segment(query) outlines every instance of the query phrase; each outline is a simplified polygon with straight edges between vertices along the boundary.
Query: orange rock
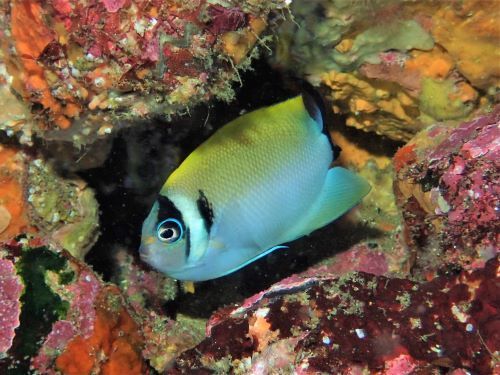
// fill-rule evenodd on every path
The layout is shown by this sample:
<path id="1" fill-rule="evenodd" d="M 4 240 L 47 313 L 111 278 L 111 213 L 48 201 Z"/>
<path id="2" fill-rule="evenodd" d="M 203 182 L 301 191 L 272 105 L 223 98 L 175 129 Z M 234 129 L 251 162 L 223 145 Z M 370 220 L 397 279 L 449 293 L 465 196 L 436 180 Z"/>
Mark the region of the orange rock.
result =
<path id="1" fill-rule="evenodd" d="M 29 228 L 27 217 L 27 209 L 23 194 L 23 188 L 21 183 L 24 170 L 23 162 L 17 150 L 0 145 L 0 241 L 4 241 L 29 230 L 32 232 L 33 228 Z"/>
<path id="2" fill-rule="evenodd" d="M 394 157 L 394 166 L 397 173 L 403 166 L 416 159 L 415 149 L 415 145 L 414 144 L 410 144 L 403 147 L 399 149 L 396 153 Z"/>
<path id="3" fill-rule="evenodd" d="M 384 155 L 377 155 L 370 152 L 353 139 L 348 137 L 340 131 L 334 130 L 331 132 L 331 136 L 335 144 L 339 146 L 342 150 L 338 159 L 338 162 L 342 165 L 349 165 L 354 166 L 359 169 L 363 168 L 369 160 L 373 160 L 380 169 L 387 167 L 390 163 L 390 158 Z"/>
<path id="4" fill-rule="evenodd" d="M 79 336 L 72 340 L 61 355 L 56 359 L 56 366 L 63 374 L 72 375 L 83 375 L 97 372 L 106 375 L 145 374 L 146 368 L 141 356 L 142 337 L 139 333 L 139 328 L 124 306 L 116 286 L 108 286 L 103 289 L 97 299 L 96 307 L 96 317 L 92 335 L 86 338 Z"/>
<path id="5" fill-rule="evenodd" d="M 54 114 L 54 123 L 61 128 L 68 128 L 71 123 L 66 116 L 74 117 L 80 112 L 80 108 L 75 104 L 68 104 L 70 109 L 64 109 L 56 98 L 52 96 L 50 87 L 46 79 L 46 72 L 37 60 L 49 44 L 58 38 L 53 31 L 46 26 L 43 19 L 44 16 L 41 5 L 38 1 L 20 0 L 13 2 L 11 14 L 11 27 L 12 37 L 17 52 L 20 57 L 18 64 L 11 62 L 7 66 L 14 79 L 12 85 L 15 90 L 20 92 L 26 100 L 33 100 L 39 103 Z"/>
<path id="6" fill-rule="evenodd" d="M 436 46 L 432 51 L 425 52 L 423 51 L 411 51 L 412 58 L 405 62 L 405 68 L 410 71 L 416 71 L 423 76 L 433 78 L 446 78 L 454 67 L 453 59 L 446 53 L 442 51 Z"/>
<path id="7" fill-rule="evenodd" d="M 500 14 L 500 8 L 497 1 L 485 0 L 470 0 L 457 3 L 443 2 L 444 6 L 434 13 L 432 18 L 434 26 L 432 32 L 436 42 L 443 46 L 456 62 L 459 71 L 470 81 L 472 85 L 486 90 L 500 85 L 500 71 L 498 41 L 500 37 L 500 29 L 498 21 Z"/>
<path id="8" fill-rule="evenodd" d="M 221 38 L 222 42 L 222 48 L 225 53 L 230 56 L 235 64 L 239 64 L 247 55 L 248 51 L 252 48 L 259 38 L 258 35 L 264 31 L 267 25 L 264 20 L 257 18 L 250 19 L 249 26 L 245 30 L 235 31 L 230 31 L 223 34 Z"/>

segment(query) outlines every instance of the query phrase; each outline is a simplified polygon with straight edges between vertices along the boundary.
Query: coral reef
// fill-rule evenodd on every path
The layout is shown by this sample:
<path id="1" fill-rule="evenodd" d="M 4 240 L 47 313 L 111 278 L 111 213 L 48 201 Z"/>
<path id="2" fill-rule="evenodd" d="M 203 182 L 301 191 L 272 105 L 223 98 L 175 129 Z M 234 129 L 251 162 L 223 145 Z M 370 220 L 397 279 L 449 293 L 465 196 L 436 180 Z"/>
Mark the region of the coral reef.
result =
<path id="1" fill-rule="evenodd" d="M 228 99 L 233 96 L 231 82 L 238 79 L 238 70 L 248 67 L 250 52 L 267 26 L 267 17 L 270 12 L 286 7 L 286 2 L 278 0 L 270 2 L 244 2 L 227 6 L 204 1 L 184 2 L 174 1 L 115 1 L 77 0 L 29 1 L 3 1 L 0 16 L 4 57 L 11 86 L 31 109 L 33 120 L 28 119 L 21 130 L 30 133 L 34 131 L 46 139 L 62 139 L 78 145 L 91 143 L 95 138 L 107 135 L 114 129 L 134 121 L 158 118 L 169 118 L 213 97 Z M 9 128 L 5 121 L 1 126 Z"/>
<path id="2" fill-rule="evenodd" d="M 17 241 L 12 241 L 2 246 L 2 284 L 2 304 L 19 296 L 20 286 L 24 285 L 24 291 L 20 299 L 21 308 L 17 331 L 12 344 L 2 347 L 2 353 L 6 352 L 6 356 L 0 363 L 0 368 L 4 374 L 27 373 L 28 369 L 41 373 L 86 374 L 99 370 L 103 374 L 147 374 L 147 368 L 140 354 L 143 342 L 137 325 L 128 312 L 123 299 L 117 287 L 103 283 L 91 270 L 88 266 L 74 258 L 66 252 L 57 252 L 43 244 L 42 240 L 35 238 L 24 238 Z M 8 343 L 11 331 L 1 329 L 1 343 Z M 16 304 L 12 304 L 10 322 L 12 326 L 16 326 Z M 15 272 L 12 276 L 13 270 L 11 259 L 15 259 Z M 3 276 L 10 270 L 10 278 Z"/>
<path id="3" fill-rule="evenodd" d="M 498 349 L 498 283 L 499 259 L 489 261 L 483 269 L 435 279 L 431 282 L 420 284 L 402 279 L 393 279 L 361 273 L 352 273 L 340 278 L 325 274 L 302 278 L 289 279 L 246 301 L 240 306 L 229 306 L 216 313 L 207 326 L 207 338 L 195 348 L 182 354 L 168 374 L 178 374 L 193 370 L 202 373 L 292 373 L 307 374 L 330 373 L 342 374 L 367 373 L 400 374 L 405 373 L 430 373 L 442 367 L 487 374 L 499 369 L 494 357 Z"/>
<path id="4" fill-rule="evenodd" d="M 500 74 L 498 41 L 500 8 L 488 0 L 440 1 L 194 0 L 0 0 L 0 374 L 12 374 L 240 374 L 484 374 L 499 374 L 499 216 L 500 106 L 496 106 Z M 167 175 L 218 126 L 251 109 L 290 97 L 298 91 L 296 79 L 269 67 L 264 58 L 250 65 L 262 48 L 268 48 L 275 33 L 274 66 L 321 88 L 336 114 L 324 114 L 332 139 L 343 151 L 334 163 L 350 169 L 367 179 L 373 188 L 361 203 L 337 221 L 223 278 L 195 284 L 178 282 L 145 266 L 137 255 L 141 224 Z M 241 88 L 233 91 L 233 83 L 239 81 Z"/>
<path id="5" fill-rule="evenodd" d="M 115 275 L 116 281 L 130 305 L 134 317 L 140 324 L 142 333 L 144 337 L 143 358 L 147 359 L 152 367 L 161 372 L 183 351 L 191 348 L 200 342 L 204 337 L 205 320 L 186 317 L 177 316 L 175 320 L 168 317 L 163 307 L 168 302 L 174 300 L 177 294 L 177 285 L 176 281 L 154 271 L 141 268 L 125 250 L 120 250 L 116 255 L 119 268 Z"/>
<path id="6" fill-rule="evenodd" d="M 409 140 L 415 133 L 436 121 L 453 119 L 464 120 L 499 99 L 495 96 L 500 84 L 500 69 L 497 62 L 500 57 L 497 43 L 500 33 L 497 21 L 500 16 L 499 9 L 494 2 L 477 0 L 458 2 L 436 2 L 432 1 L 406 2 L 387 0 L 350 2 L 341 0 L 312 2 L 298 0 L 291 4 L 293 19 L 284 23 L 280 30 L 273 63 L 307 78 L 312 84 L 324 86 L 335 111 L 346 115 L 348 125 L 387 136 L 396 140 Z"/>
<path id="7" fill-rule="evenodd" d="M 51 242 L 67 250 L 77 257 L 82 258 L 97 239 L 98 217 L 98 208 L 92 189 L 87 186 L 84 181 L 76 177 L 62 178 L 55 172 L 50 164 L 30 153 L 17 148 L 0 145 L 0 240 L 8 240 L 20 234 L 37 231 L 41 235 L 46 235 Z"/>
<path id="8" fill-rule="evenodd" d="M 445 263 L 452 267 L 461 266 L 466 268 L 482 266 L 485 261 L 497 253 L 500 228 L 498 212 L 500 205 L 500 189 L 498 185 L 500 166 L 500 146 L 499 141 L 500 105 L 495 110 L 490 114 L 465 123 L 456 128 L 443 123 L 436 124 L 421 132 L 395 155 L 394 162 L 397 173 L 395 189 L 404 219 L 404 230 L 406 243 L 416 254 L 416 267 L 422 271 L 431 274 Z"/>

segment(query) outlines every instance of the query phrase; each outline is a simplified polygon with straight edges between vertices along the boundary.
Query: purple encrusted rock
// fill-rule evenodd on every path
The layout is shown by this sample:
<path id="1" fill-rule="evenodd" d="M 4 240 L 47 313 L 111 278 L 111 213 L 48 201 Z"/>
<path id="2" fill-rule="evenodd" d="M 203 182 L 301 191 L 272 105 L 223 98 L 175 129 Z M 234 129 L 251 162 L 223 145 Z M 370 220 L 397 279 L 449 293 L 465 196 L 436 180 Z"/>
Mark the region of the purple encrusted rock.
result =
<path id="1" fill-rule="evenodd" d="M 196 347 L 181 354 L 167 374 L 198 373 L 245 373 L 264 374 L 279 373 L 316 374 L 320 373 L 351 374 L 369 373 L 390 375 L 416 373 L 433 373 L 443 367 L 456 374 L 466 370 L 473 373 L 490 374 L 500 369 L 494 360 L 494 353 L 500 349 L 500 319 L 498 312 L 500 297 L 499 258 L 487 262 L 484 268 L 444 277 L 438 277 L 430 282 L 423 283 L 356 272 L 339 277 L 326 274 L 317 276 L 289 278 L 239 305 L 229 306 L 219 311 L 210 321 L 207 338 Z"/>
<path id="2" fill-rule="evenodd" d="M 23 285 L 20 278 L 16 273 L 14 265 L 9 259 L 0 259 L 0 358 L 11 347 L 15 333 L 15 329 L 19 326 L 20 322 L 19 318 L 21 310 L 20 307 L 20 299 L 23 289 Z"/>
<path id="3" fill-rule="evenodd" d="M 433 272 L 444 264 L 453 267 L 475 268 L 483 266 L 486 261 L 498 253 L 498 242 L 500 233 L 500 151 L 500 105 L 492 113 L 462 124 L 455 129 L 447 124 L 436 124 L 423 131 L 404 147 L 399 150 L 394 159 L 397 174 L 395 184 L 395 192 L 403 214 L 405 239 L 408 246 L 415 251 L 416 270 L 420 270 L 428 277 L 432 277 Z"/>

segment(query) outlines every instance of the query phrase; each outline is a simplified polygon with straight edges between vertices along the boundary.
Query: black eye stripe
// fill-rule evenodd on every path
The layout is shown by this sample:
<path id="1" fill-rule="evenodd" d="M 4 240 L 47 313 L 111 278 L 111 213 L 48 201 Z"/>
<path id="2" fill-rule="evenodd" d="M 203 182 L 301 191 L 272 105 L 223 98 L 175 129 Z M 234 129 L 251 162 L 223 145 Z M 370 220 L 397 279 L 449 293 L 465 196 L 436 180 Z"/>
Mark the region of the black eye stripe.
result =
<path id="1" fill-rule="evenodd" d="M 212 208 L 207 198 L 202 190 L 199 190 L 199 197 L 197 200 L 197 206 L 204 223 L 207 233 L 209 233 L 212 225 L 214 216 Z"/>
<path id="2" fill-rule="evenodd" d="M 190 249 L 191 245 L 190 240 L 190 231 L 188 227 L 186 230 L 186 259 L 188 259 L 190 254 Z"/>
<path id="3" fill-rule="evenodd" d="M 157 218 L 157 224 L 169 218 L 173 218 L 181 222 L 184 227 L 184 221 L 181 212 L 178 210 L 170 199 L 160 194 L 157 200 L 159 208 Z"/>

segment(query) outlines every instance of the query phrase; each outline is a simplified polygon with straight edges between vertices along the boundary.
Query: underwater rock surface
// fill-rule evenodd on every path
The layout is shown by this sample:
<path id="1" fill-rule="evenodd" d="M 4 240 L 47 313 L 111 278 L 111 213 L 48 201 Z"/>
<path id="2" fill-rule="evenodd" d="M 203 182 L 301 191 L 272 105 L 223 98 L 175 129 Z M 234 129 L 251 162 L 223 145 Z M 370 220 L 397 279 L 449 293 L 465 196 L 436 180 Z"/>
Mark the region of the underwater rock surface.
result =
<path id="1" fill-rule="evenodd" d="M 91 188 L 82 180 L 76 176 L 62 177 L 57 174 L 49 163 L 31 152 L 22 150 L 18 148 L 0 145 L 0 241 L 5 241 L 21 234 L 37 232 L 39 236 L 45 236 L 48 241 L 63 248 L 76 257 L 82 259 L 98 237 L 98 206 Z"/>
<path id="2" fill-rule="evenodd" d="M 147 374 L 147 368 L 141 354 L 143 339 L 138 326 L 129 314 L 122 296 L 116 286 L 104 283 L 89 267 L 66 252 L 59 252 L 46 245 L 38 238 L 24 238 L 17 241 L 11 241 L 2 245 L 0 263 L 0 312 L 10 315 L 2 315 L 0 339 L 2 357 L 0 369 L 3 374 L 26 374 L 29 370 L 44 374 L 62 373 L 80 375 L 97 371 L 103 374 Z M 9 309 L 3 309 L 9 301 L 13 303 Z M 17 327 L 15 334 L 12 343 L 12 328 Z"/>
<path id="3" fill-rule="evenodd" d="M 275 55 L 272 60 L 275 65 L 307 78 L 313 84 L 323 86 L 336 111 L 347 116 L 347 125 L 384 135 L 396 140 L 408 141 L 416 132 L 437 121 L 448 120 L 462 120 L 498 101 L 497 93 L 500 83 L 499 48 L 500 29 L 497 25 L 500 14 L 500 9 L 495 1 L 469 0 L 459 2 L 439 1 L 421 1 L 415 2 L 386 0 L 366 1 L 316 1 L 298 0 L 291 3 L 291 11 L 294 17 L 283 24 L 279 31 Z"/>
<path id="4" fill-rule="evenodd" d="M 137 120 L 149 120 L 156 117 L 169 118 L 213 97 L 229 100 L 233 97 L 231 83 L 239 78 L 238 69 L 248 68 L 255 44 L 263 42 L 264 37 L 259 37 L 267 27 L 267 17 L 271 11 L 286 7 L 285 1 L 258 2 L 241 2 L 236 6 L 212 4 L 203 0 L 186 2 L 172 1 L 108 1 L 86 0 L 32 1 L 3 1 L 0 10 L 3 56 L 7 71 L 4 79 L 31 109 L 33 117 L 1 122 L 0 127 L 29 134 L 33 132 L 44 138 L 70 141 L 77 145 L 90 143 L 97 137 L 106 136 L 116 128 Z"/>
<path id="5" fill-rule="evenodd" d="M 478 268 L 499 251 L 499 244 L 500 223 L 499 219 L 500 193 L 500 105 L 492 113 L 463 124 L 456 128 L 444 123 L 438 123 L 424 130 L 396 153 L 394 161 L 396 171 L 395 190 L 403 215 L 405 242 L 414 253 L 416 260 L 414 271 L 418 270 L 430 277 L 436 269 L 447 265 L 451 267 Z"/>
<path id="6" fill-rule="evenodd" d="M 70 0 L 0 0 L 0 316 L 0 374 L 182 374 L 186 373 L 313 374 L 497 374 L 499 370 L 499 214 L 500 108 L 497 104 L 500 72 L 498 9 L 493 1 L 299 0 L 248 1 Z M 296 95 L 296 78 L 308 80 L 325 94 L 337 115 L 325 115 L 332 140 L 343 149 L 335 164 L 354 170 L 372 184 L 372 190 L 362 203 L 334 223 L 226 277 L 203 283 L 180 283 L 147 267 L 137 256 L 141 222 L 169 172 L 219 126 L 245 112 Z M 265 59 L 253 60 L 262 48 L 271 47 L 271 33 L 276 39 L 272 70 Z"/>
<path id="7" fill-rule="evenodd" d="M 473 271 L 464 271 L 457 275 L 437 278 L 430 282 L 420 284 L 404 279 L 394 279 L 362 273 L 351 273 L 339 278 L 333 274 L 323 274 L 307 277 L 294 277 L 284 280 L 266 291 L 245 301 L 240 305 L 226 307 L 215 314 L 207 326 L 207 338 L 195 348 L 182 354 L 168 374 L 178 374 L 190 371 L 201 373 L 249 373 L 260 374 L 290 372 L 301 374 L 335 373 L 342 374 L 362 373 L 397 374 L 421 372 L 429 373 L 443 366 L 449 370 L 462 369 L 483 374 L 487 374 L 499 369 L 493 354 L 500 349 L 498 333 L 499 258 L 489 260 L 484 269 Z"/>

